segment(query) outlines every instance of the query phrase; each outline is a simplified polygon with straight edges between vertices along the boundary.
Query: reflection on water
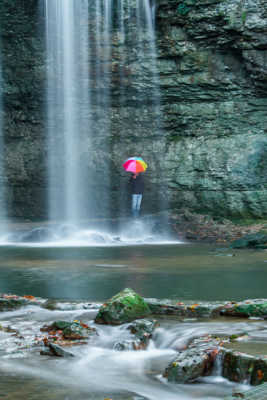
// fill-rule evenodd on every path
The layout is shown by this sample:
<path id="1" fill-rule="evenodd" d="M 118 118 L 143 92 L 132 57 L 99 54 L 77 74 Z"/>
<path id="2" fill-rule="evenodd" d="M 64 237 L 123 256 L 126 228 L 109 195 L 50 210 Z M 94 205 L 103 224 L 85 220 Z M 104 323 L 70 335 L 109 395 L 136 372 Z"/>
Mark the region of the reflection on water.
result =
<path id="1" fill-rule="evenodd" d="M 89 301 L 104 301 L 125 287 L 131 287 L 145 297 L 168 298 L 175 298 L 183 300 L 240 300 L 248 298 L 260 298 L 266 296 L 266 283 L 267 273 L 266 264 L 267 254 L 263 251 L 252 251 L 221 249 L 208 245 L 158 245 L 99 247 L 75 247 L 59 248 L 17 247 L 9 246 L 1 248 L 0 259 L 0 292 L 7 293 L 15 293 L 20 295 L 29 294 L 46 298 L 85 299 Z"/>

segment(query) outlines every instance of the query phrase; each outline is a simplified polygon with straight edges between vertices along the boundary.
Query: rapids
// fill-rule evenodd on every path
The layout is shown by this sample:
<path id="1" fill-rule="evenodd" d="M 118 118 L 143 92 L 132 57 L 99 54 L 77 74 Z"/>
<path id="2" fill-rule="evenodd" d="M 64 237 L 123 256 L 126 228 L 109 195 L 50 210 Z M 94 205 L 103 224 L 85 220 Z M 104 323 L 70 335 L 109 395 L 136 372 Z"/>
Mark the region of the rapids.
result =
<path id="1" fill-rule="evenodd" d="M 12 335 L 0 331 L 0 347 L 1 393 L 9 393 L 8 399 L 17 399 L 17 395 L 21 390 L 24 398 L 30 398 L 46 400 L 53 398 L 62 400 L 87 399 L 102 400 L 107 397 L 116 400 L 155 400 L 159 399 L 170 400 L 219 400 L 235 391 L 244 390 L 248 386 L 230 382 L 220 376 L 220 366 L 216 365 L 212 376 L 203 379 L 192 385 L 171 384 L 161 375 L 169 362 L 174 358 L 176 351 L 180 349 L 193 338 L 208 333 L 216 335 L 226 335 L 243 332 L 260 332 L 266 329 L 267 323 L 263 321 L 246 321 L 236 320 L 232 322 L 222 321 L 201 322 L 196 320 L 188 321 L 176 321 L 172 319 L 159 319 L 160 323 L 147 350 L 143 351 L 114 351 L 114 345 L 119 341 L 132 339 L 126 325 L 115 327 L 96 325 L 93 320 L 99 306 L 73 302 L 69 303 L 60 302 L 56 311 L 51 311 L 38 307 L 26 307 L 18 311 L 1 313 L 0 318 L 1 326 L 10 326 L 20 334 Z M 70 349 L 76 356 L 70 359 L 57 359 L 38 356 L 40 343 L 37 339 L 40 335 L 40 327 L 49 322 L 60 319 L 69 320 L 77 319 L 82 320 L 97 329 L 98 335 L 86 345 L 74 346 Z"/>

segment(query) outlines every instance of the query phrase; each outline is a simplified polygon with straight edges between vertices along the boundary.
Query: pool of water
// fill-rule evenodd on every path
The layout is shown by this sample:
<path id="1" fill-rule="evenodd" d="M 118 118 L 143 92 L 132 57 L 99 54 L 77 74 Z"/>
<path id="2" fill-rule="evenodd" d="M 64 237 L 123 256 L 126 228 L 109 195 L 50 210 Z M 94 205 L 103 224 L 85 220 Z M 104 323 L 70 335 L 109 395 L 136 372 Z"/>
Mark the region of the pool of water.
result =
<path id="1" fill-rule="evenodd" d="M 42 247 L 25 245 L 15 246 L 2 246 L 0 252 L 0 293 L 14 293 L 20 295 L 31 295 L 49 298 L 96 301 L 104 301 L 125 287 L 130 287 L 145 297 L 168 298 L 187 300 L 209 301 L 222 300 L 237 300 L 266 297 L 267 263 L 267 251 L 239 250 L 233 250 L 212 245 L 200 244 L 158 244 L 150 245 L 80 247 Z"/>

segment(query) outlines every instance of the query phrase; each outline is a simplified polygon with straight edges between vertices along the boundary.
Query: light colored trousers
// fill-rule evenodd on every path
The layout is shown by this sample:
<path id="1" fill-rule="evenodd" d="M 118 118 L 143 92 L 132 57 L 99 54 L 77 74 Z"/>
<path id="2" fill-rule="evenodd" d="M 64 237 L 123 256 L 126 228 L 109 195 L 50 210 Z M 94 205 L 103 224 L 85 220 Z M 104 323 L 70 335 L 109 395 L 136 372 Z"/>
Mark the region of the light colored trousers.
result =
<path id="1" fill-rule="evenodd" d="M 142 198 L 142 194 L 133 194 L 132 197 L 132 213 L 133 217 L 138 217 L 139 215 L 140 210 L 141 206 Z"/>

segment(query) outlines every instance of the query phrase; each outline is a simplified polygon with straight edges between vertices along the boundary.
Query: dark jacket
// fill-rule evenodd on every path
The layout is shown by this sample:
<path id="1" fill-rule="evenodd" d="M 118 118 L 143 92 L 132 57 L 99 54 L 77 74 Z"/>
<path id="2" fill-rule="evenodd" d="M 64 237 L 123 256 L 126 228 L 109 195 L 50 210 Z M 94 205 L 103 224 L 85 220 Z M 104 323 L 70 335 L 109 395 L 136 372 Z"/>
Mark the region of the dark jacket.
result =
<path id="1" fill-rule="evenodd" d="M 142 173 L 139 173 L 139 174 L 134 180 L 133 175 L 132 175 L 129 182 L 130 183 L 131 191 L 132 194 L 143 194 L 144 190 L 144 179 Z"/>

